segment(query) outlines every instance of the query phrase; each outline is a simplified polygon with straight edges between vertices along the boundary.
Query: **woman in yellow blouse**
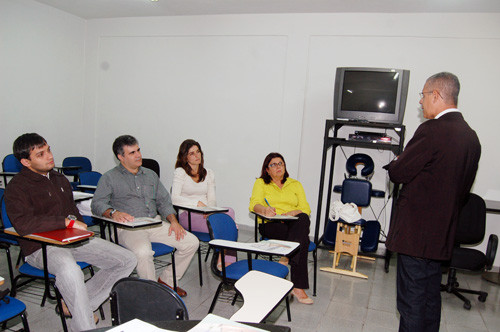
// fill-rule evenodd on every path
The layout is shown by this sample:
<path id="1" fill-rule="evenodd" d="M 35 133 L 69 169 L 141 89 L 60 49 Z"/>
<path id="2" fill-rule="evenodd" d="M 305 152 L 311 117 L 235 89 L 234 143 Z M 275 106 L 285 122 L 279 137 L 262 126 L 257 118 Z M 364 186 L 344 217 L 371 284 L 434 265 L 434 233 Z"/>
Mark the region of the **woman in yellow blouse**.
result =
<path id="1" fill-rule="evenodd" d="M 286 215 L 299 217 L 296 219 L 284 222 L 264 220 L 259 226 L 260 234 L 267 238 L 292 241 L 300 243 L 299 251 L 291 257 L 289 263 L 285 258 L 279 261 L 283 264 L 291 264 L 291 280 L 294 284 L 293 294 L 300 303 L 309 304 L 313 303 L 304 290 L 309 288 L 308 279 L 308 260 L 309 232 L 310 222 L 309 215 L 311 211 L 302 186 L 299 181 L 289 178 L 283 155 L 273 152 L 266 157 L 262 166 L 261 175 L 255 182 L 252 193 L 249 209 L 265 216 Z"/>

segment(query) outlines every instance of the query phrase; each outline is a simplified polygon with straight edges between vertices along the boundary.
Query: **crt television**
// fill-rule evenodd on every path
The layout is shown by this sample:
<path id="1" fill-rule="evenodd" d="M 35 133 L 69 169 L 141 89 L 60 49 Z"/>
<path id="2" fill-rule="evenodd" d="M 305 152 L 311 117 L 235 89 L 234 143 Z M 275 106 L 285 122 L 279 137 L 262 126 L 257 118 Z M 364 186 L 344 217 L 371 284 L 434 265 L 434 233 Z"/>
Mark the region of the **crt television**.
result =
<path id="1" fill-rule="evenodd" d="M 334 112 L 334 119 L 342 119 L 352 121 L 372 122 L 379 123 L 402 124 L 406 103 L 410 71 L 401 69 L 348 67 L 338 67 L 336 73 L 333 110 Z"/>

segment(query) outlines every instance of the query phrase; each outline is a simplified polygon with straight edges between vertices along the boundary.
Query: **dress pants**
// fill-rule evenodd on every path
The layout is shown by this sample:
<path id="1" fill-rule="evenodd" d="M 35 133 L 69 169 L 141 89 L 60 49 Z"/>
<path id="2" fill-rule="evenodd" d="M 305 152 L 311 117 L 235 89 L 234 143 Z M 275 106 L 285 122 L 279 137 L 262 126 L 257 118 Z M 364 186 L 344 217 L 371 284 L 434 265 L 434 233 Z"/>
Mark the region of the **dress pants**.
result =
<path id="1" fill-rule="evenodd" d="M 402 254 L 398 254 L 397 269 L 397 307 L 400 314 L 400 319 L 399 332 L 439 332 L 441 309 L 441 295 L 440 288 L 442 275 L 441 270 L 441 261 L 419 258 Z"/>
<path id="2" fill-rule="evenodd" d="M 267 222 L 259 225 L 259 230 L 261 235 L 267 238 L 297 242 L 300 243 L 299 249 L 290 259 L 289 263 L 291 267 L 291 280 L 294 284 L 294 288 L 309 289 L 308 276 L 308 250 L 310 241 L 309 238 L 309 234 L 310 220 L 308 214 L 302 213 L 296 216 L 299 218 L 296 220 L 288 220 L 284 222 Z"/>
<path id="3" fill-rule="evenodd" d="M 134 253 L 137 259 L 137 273 L 141 279 L 157 280 L 153 259 L 154 252 L 151 246 L 151 242 L 158 242 L 176 248 L 175 257 L 176 277 L 177 281 L 181 278 L 187 269 L 193 256 L 198 249 L 199 243 L 198 238 L 191 233 L 186 231 L 184 238 L 177 242 L 174 231 L 169 236 L 170 223 L 164 221 L 160 227 L 152 227 L 130 230 L 119 228 L 118 233 L 119 243 Z M 173 287 L 173 273 L 170 265 L 161 272 L 160 279 Z"/>
<path id="4" fill-rule="evenodd" d="M 53 246 L 47 246 L 47 263 L 48 272 L 56 276 L 56 284 L 72 316 L 70 326 L 73 331 L 81 331 L 95 328 L 93 313 L 109 296 L 112 287 L 117 281 L 130 275 L 137 263 L 134 254 L 128 250 L 112 243 L 98 238 L 91 238 L 89 242 L 85 241 L 81 244 L 70 245 L 65 247 Z M 26 261 L 35 268 L 43 269 L 43 256 L 41 248 L 30 255 L 26 257 Z M 75 263 L 79 261 L 85 262 L 97 267 L 98 272 L 85 283 L 83 270 Z"/>

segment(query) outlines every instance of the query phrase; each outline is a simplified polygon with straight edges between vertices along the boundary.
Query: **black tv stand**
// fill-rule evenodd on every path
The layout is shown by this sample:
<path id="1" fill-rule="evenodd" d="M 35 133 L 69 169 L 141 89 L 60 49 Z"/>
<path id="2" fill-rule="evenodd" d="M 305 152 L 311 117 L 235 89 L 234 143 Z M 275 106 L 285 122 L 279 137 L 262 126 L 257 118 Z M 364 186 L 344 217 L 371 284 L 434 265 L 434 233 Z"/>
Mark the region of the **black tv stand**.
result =
<path id="1" fill-rule="evenodd" d="M 333 191 L 333 177 L 335 165 L 335 153 L 337 147 L 342 146 L 372 149 L 391 151 L 396 156 L 400 154 L 403 150 L 405 131 L 405 126 L 398 124 L 377 123 L 369 122 L 341 120 L 326 120 L 322 161 L 318 197 L 318 204 L 316 214 L 316 220 L 314 242 L 320 247 L 327 248 L 320 245 L 328 222 L 328 213 L 330 209 L 331 196 Z M 364 141 L 348 140 L 344 138 L 338 137 L 338 130 L 345 126 L 372 128 L 377 128 L 394 131 L 399 139 L 399 143 L 372 142 Z M 329 149 L 331 149 L 330 169 L 328 175 L 328 181 L 326 205 L 326 209 L 323 210 L 323 202 L 325 178 L 326 174 L 327 157 Z M 399 186 L 394 186 L 392 197 L 392 207 L 391 214 L 394 209 L 399 190 Z M 390 255 L 390 251 L 386 250 L 385 269 L 388 273 Z M 333 137 L 330 133 L 333 128 Z M 320 236 L 320 228 L 322 231 Z"/>

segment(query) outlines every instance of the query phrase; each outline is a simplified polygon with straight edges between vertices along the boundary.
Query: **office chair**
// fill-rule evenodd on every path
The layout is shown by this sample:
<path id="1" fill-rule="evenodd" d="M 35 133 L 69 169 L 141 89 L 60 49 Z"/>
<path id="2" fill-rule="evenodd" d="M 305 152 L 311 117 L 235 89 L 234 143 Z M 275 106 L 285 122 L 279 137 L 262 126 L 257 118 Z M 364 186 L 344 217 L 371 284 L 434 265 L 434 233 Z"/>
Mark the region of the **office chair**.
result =
<path id="1" fill-rule="evenodd" d="M 356 271 L 356 267 L 358 258 L 370 260 L 375 260 L 371 257 L 361 256 L 358 254 L 362 228 L 368 223 L 364 218 L 353 222 L 346 222 L 345 220 L 339 219 L 337 223 L 330 222 L 327 226 L 323 240 L 326 245 L 335 245 L 333 262 L 332 267 L 325 267 L 319 270 L 367 279 L 367 276 Z M 372 158 L 365 154 L 354 154 L 347 159 L 346 165 L 346 169 L 348 176 L 343 182 L 342 186 L 335 186 L 333 191 L 341 193 L 341 202 L 345 204 L 348 203 L 353 203 L 357 205 L 360 213 L 362 207 L 368 207 L 371 201 L 371 197 L 385 197 L 385 192 L 377 190 L 372 190 L 372 185 L 369 180 L 373 174 L 374 168 L 374 164 Z M 352 257 L 350 268 L 351 270 L 342 269 L 338 268 L 341 255 L 348 255 Z M 377 226 L 375 232 L 371 231 L 368 233 L 376 240 L 369 241 L 367 235 L 365 242 L 378 243 L 378 239 L 380 227 L 377 221 L 373 221 Z M 357 171 L 356 166 L 364 165 L 361 171 L 361 175 L 364 179 L 355 178 Z M 373 251 L 373 244 L 369 249 Z M 334 233 L 334 228 L 336 228 L 336 233 Z M 332 238 L 332 234 L 336 235 Z"/>
<path id="2" fill-rule="evenodd" d="M 453 294 L 464 302 L 463 307 L 469 311 L 471 307 L 471 302 L 460 293 L 477 294 L 479 302 L 485 302 L 488 294 L 487 292 L 459 288 L 459 285 L 456 274 L 457 270 L 474 271 L 479 272 L 491 269 L 495 259 L 498 243 L 498 237 L 494 234 L 490 235 L 485 253 L 473 248 L 467 247 L 463 247 L 480 243 L 484 239 L 486 224 L 486 206 L 484 200 L 476 194 L 470 193 L 465 203 L 460 212 L 455 239 L 455 244 L 449 265 L 448 276 L 446 285 L 441 285 L 441 291 L 445 291 Z"/>
<path id="3" fill-rule="evenodd" d="M 29 332 L 30 331 L 26 313 L 26 308 L 25 304 L 21 301 L 15 298 L 6 295 L 9 291 L 7 288 L 0 296 L 0 324 L 4 325 L 4 329 L 7 321 L 20 316 L 22 320 L 23 326 L 25 332 Z"/>
<path id="4" fill-rule="evenodd" d="M 160 178 L 160 167 L 159 163 L 156 160 L 152 159 L 144 158 L 142 160 L 142 166 L 144 167 L 153 170 Z"/>
<path id="5" fill-rule="evenodd" d="M 182 299 L 172 289 L 154 281 L 129 277 L 117 281 L 113 287 L 110 294 L 110 301 L 112 320 L 112 326 L 119 325 L 136 318 L 149 323 L 154 323 L 158 321 L 173 320 L 189 320 L 188 311 Z"/>
<path id="6" fill-rule="evenodd" d="M 281 278 L 286 278 L 288 274 L 289 268 L 279 263 L 267 260 L 256 259 L 252 259 L 252 253 L 247 252 L 247 260 L 239 260 L 226 267 L 224 263 L 224 250 L 215 248 L 212 256 L 211 267 L 213 274 L 221 280 L 213 299 L 208 313 L 212 313 L 218 298 L 222 290 L 223 286 L 233 287 L 235 283 L 251 270 L 256 270 Z M 234 221 L 230 216 L 221 213 L 217 213 L 207 216 L 207 223 L 211 239 L 218 239 L 237 242 L 238 230 Z M 288 297 L 285 297 L 286 303 L 288 321 L 291 321 L 291 317 Z M 222 271 L 219 270 L 217 266 L 219 253 L 220 253 L 222 262 L 221 267 Z M 236 296 L 231 304 L 234 305 Z"/>

